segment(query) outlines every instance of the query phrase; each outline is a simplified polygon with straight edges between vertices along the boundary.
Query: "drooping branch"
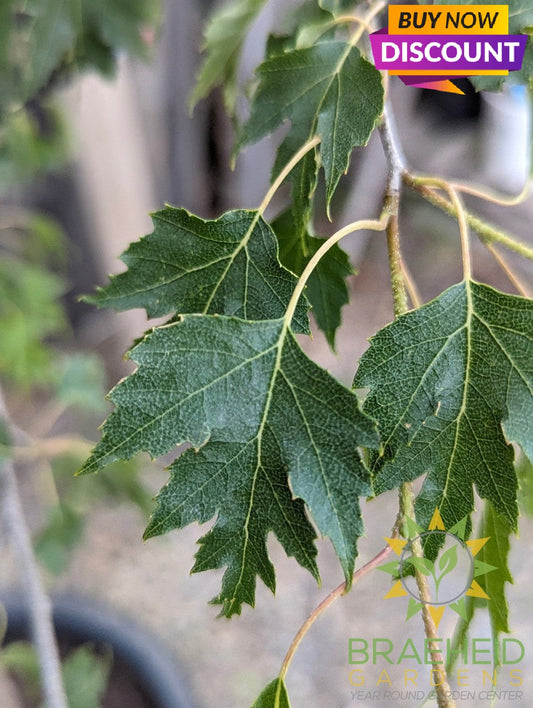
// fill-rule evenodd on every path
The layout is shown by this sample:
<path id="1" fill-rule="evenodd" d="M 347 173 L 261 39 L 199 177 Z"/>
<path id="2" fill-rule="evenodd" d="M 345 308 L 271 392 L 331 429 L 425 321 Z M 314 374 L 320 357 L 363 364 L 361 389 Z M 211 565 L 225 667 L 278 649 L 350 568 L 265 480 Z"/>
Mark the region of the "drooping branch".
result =
<path id="1" fill-rule="evenodd" d="M 407 290 L 402 261 L 398 216 L 402 180 L 407 173 L 406 167 L 399 143 L 396 138 L 392 116 L 386 106 L 380 127 L 380 135 L 388 166 L 388 174 L 384 204 L 390 215 L 387 227 L 387 237 L 389 261 L 395 318 L 407 312 Z M 455 708 L 455 702 L 451 697 L 451 692 L 447 677 L 443 669 L 442 657 L 436 641 L 438 635 L 435 623 L 429 611 L 431 598 L 427 578 L 415 568 L 415 577 L 422 606 L 422 615 L 426 637 L 429 641 L 429 650 L 431 655 L 432 669 L 435 679 L 438 708 Z M 407 518 L 414 518 L 414 495 L 412 484 L 408 482 L 401 484 L 399 492 L 399 505 L 400 529 Z M 420 542 L 413 542 L 413 554 L 419 557 L 424 556 Z M 460 231 L 463 238 L 464 224 Z"/>

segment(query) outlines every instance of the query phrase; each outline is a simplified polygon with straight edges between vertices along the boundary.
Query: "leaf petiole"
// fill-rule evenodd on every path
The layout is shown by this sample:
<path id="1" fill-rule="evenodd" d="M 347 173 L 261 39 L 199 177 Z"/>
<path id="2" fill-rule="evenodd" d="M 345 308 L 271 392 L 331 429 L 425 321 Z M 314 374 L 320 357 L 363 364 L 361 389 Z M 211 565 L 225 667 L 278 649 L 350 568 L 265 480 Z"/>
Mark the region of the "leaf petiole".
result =
<path id="1" fill-rule="evenodd" d="M 379 220 L 362 220 L 351 223 L 334 233 L 331 237 L 327 239 L 311 258 L 305 268 L 297 283 L 290 300 L 284 317 L 285 329 L 289 326 L 292 321 L 297 304 L 302 294 L 308 279 L 319 262 L 322 258 L 332 247 L 346 236 L 357 231 L 366 230 L 383 231 L 387 226 L 390 217 L 386 213 L 381 216 Z"/>
<path id="2" fill-rule="evenodd" d="M 283 168 L 274 181 L 268 190 L 264 198 L 258 208 L 258 215 L 262 216 L 269 205 L 273 197 L 283 182 L 293 169 L 304 156 L 317 145 L 319 144 L 321 140 L 319 136 L 314 136 L 307 141 L 294 155 Z"/>
<path id="3" fill-rule="evenodd" d="M 497 243 L 512 251 L 516 252 L 523 257 L 533 261 L 533 249 L 527 244 L 520 241 L 515 237 L 508 234 L 502 230 L 495 227 L 469 211 L 465 210 L 466 219 L 468 224 L 473 230 L 477 232 L 482 242 Z M 438 193 L 435 188 L 429 186 L 406 172 L 403 175 L 403 179 L 406 184 L 416 191 L 428 201 L 452 217 L 457 218 L 457 213 L 454 204 Z"/>
<path id="4" fill-rule="evenodd" d="M 463 193 L 468 194 L 500 206 L 516 206 L 527 200 L 532 195 L 532 182 L 528 180 L 519 194 L 512 196 L 498 193 L 484 186 L 472 184 L 465 182 L 445 180 L 456 191 Z M 423 185 L 440 187 L 444 180 L 430 176 L 418 175 L 411 175 L 413 181 Z"/>

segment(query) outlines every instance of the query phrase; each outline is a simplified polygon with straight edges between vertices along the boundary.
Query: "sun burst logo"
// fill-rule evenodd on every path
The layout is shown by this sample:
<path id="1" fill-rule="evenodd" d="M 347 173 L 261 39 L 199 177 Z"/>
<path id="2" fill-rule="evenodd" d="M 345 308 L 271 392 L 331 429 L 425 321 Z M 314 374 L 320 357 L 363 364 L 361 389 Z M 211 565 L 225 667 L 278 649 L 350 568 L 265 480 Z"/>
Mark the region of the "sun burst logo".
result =
<path id="1" fill-rule="evenodd" d="M 465 541 L 467 522 L 467 516 L 448 530 L 445 526 L 440 513 L 437 507 L 426 531 L 411 519 L 406 519 L 407 539 L 391 538 L 385 539 L 399 559 L 379 566 L 379 569 L 392 575 L 396 580 L 384 599 L 409 597 L 406 620 L 417 614 L 426 604 L 437 628 L 447 606 L 466 620 L 466 596 L 490 599 L 476 579 L 497 568 L 476 558 L 490 537 Z M 416 574 L 425 576 L 428 595 L 422 597 L 416 578 Z"/>

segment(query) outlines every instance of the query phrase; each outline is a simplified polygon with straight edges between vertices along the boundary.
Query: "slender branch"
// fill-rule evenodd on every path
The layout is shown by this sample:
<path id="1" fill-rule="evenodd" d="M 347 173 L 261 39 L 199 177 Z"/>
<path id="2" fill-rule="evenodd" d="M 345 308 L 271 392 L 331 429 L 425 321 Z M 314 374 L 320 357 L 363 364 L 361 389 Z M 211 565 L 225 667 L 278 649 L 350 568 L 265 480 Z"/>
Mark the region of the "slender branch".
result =
<path id="1" fill-rule="evenodd" d="M 513 251 L 530 260 L 533 260 L 533 248 L 517 239 L 504 231 L 493 226 L 469 211 L 465 210 L 466 220 L 468 224 L 480 237 L 482 241 L 492 243 L 497 243 L 508 249 Z M 440 194 L 434 189 L 422 183 L 407 172 L 403 175 L 404 182 L 431 203 L 452 217 L 457 218 L 457 213 L 454 204 Z"/>
<path id="2" fill-rule="evenodd" d="M 50 600 L 46 594 L 39 573 L 31 542 L 30 534 L 23 513 L 15 471 L 12 460 L 0 457 L 0 504 L 2 519 L 16 553 L 19 568 L 23 579 L 35 646 L 39 659 L 44 698 L 47 708 L 68 708 L 61 677 L 61 665 L 54 632 Z M 9 421 L 1 390 L 0 393 L 0 418 L 9 426 Z"/>
<path id="3" fill-rule="evenodd" d="M 431 598 L 426 577 L 415 569 L 415 578 L 420 599 L 422 603 L 422 616 L 426 636 L 429 641 L 429 651 L 431 655 L 432 669 L 438 706 L 442 708 L 455 708 L 455 701 L 451 698 L 452 694 L 448 680 L 442 653 L 436 641 L 438 636 L 437 628 L 429 610 Z M 404 483 L 400 489 L 400 510 L 403 518 L 415 519 L 414 504 L 414 495 L 411 483 Z M 411 540 L 413 556 L 423 558 L 423 549 L 419 538 Z"/>
<path id="4" fill-rule="evenodd" d="M 347 235 L 357 231 L 366 230 L 382 231 L 386 228 L 389 218 L 388 214 L 384 214 L 379 220 L 362 220 L 351 223 L 336 232 L 323 243 L 308 262 L 297 283 L 288 305 L 284 319 L 287 328 L 292 321 L 297 304 L 301 295 L 310 276 L 320 260 L 334 245 Z"/>
<path id="5" fill-rule="evenodd" d="M 523 283 L 519 277 L 512 269 L 504 257 L 496 248 L 492 243 L 483 243 L 500 266 L 507 276 L 510 281 L 514 286 L 518 293 L 527 298 L 531 298 L 531 295 L 527 286 Z"/>
<path id="6" fill-rule="evenodd" d="M 284 678 L 294 655 L 304 637 L 319 616 L 340 596 L 346 591 L 346 581 L 332 591 L 311 613 L 299 629 L 292 642 L 283 661 L 279 676 L 282 680 Z M 354 573 L 352 580 L 352 586 L 381 563 L 388 555 L 392 550 L 391 546 L 387 545 L 372 559 Z"/>
<path id="7" fill-rule="evenodd" d="M 283 182 L 292 170 L 305 155 L 317 145 L 320 143 L 320 137 L 316 136 L 306 142 L 283 168 L 270 187 L 265 196 L 258 209 L 259 215 L 263 215 L 273 197 Z"/>
<path id="8" fill-rule="evenodd" d="M 392 118 L 387 109 L 385 109 L 380 127 L 380 135 L 388 166 L 388 173 L 385 197 L 385 204 L 391 214 L 387 227 L 387 238 L 395 318 L 403 314 L 408 310 L 405 277 L 402 262 L 398 224 L 398 217 L 401 183 L 406 172 L 405 163 L 395 133 Z M 425 633 L 429 643 L 433 675 L 435 679 L 438 708 L 455 708 L 455 703 L 452 698 L 447 676 L 442 669 L 442 656 L 435 641 L 438 637 L 437 629 L 429 611 L 430 595 L 427 578 L 415 568 L 415 577 L 422 606 L 422 614 Z M 414 493 L 411 483 L 402 483 L 399 492 L 399 508 L 400 528 L 407 518 L 414 518 Z M 423 557 L 423 550 L 419 541 L 413 543 L 413 554 L 418 557 Z"/>
<path id="9" fill-rule="evenodd" d="M 402 176 L 405 171 L 405 162 L 400 150 L 395 134 L 393 120 L 391 115 L 386 105 L 379 128 L 380 136 L 387 161 L 388 169 L 387 182 L 384 200 L 384 207 L 390 217 L 387 226 L 387 241 L 392 292 L 395 316 L 402 314 L 408 310 L 406 286 L 402 262 L 398 222 L 398 217 Z"/>

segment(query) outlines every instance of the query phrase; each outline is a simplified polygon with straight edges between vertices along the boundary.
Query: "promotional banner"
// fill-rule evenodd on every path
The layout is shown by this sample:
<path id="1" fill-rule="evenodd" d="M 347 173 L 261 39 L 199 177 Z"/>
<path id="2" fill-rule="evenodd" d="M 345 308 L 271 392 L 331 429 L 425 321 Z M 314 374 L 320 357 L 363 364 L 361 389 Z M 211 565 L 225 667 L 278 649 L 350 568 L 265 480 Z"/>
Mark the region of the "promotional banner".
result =
<path id="1" fill-rule="evenodd" d="M 463 93 L 452 81 L 458 78 L 485 75 L 506 75 L 521 68 L 527 41 L 527 35 L 508 35 L 509 13 L 507 5 L 436 5 L 423 7 L 410 5 L 395 5 L 389 7 L 388 26 L 370 35 L 371 46 L 376 67 L 380 70 L 387 70 L 390 75 L 398 75 L 406 85 L 424 87 L 458 93 Z"/>

